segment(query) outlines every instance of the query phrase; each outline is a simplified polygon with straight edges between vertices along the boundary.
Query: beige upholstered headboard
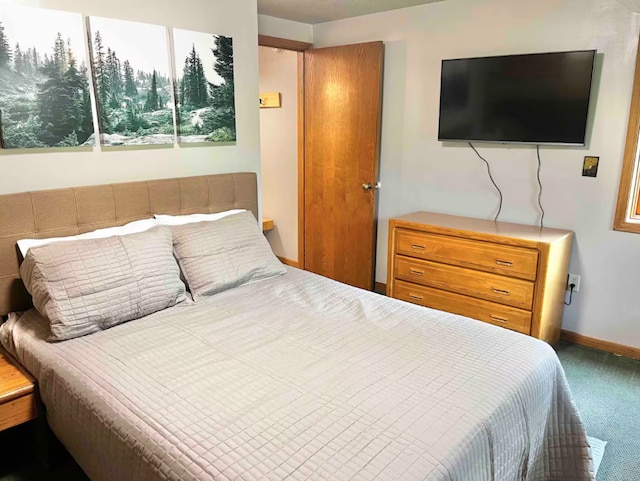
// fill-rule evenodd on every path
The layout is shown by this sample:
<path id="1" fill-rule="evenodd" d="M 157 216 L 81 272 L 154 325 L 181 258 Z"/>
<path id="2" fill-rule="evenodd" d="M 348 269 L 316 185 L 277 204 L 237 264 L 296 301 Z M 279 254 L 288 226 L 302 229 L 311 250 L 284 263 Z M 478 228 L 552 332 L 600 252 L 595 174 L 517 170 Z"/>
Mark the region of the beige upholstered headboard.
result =
<path id="1" fill-rule="evenodd" d="M 20 278 L 19 265 L 21 258 L 16 246 L 16 241 L 25 238 L 43 238 L 73 235 L 101 228 L 122 225 L 132 221 L 151 217 L 157 213 L 176 214 L 213 213 L 236 208 L 251 210 L 257 218 L 258 212 L 256 173 L 225 174 L 69 188 L 0 195 L 0 315 L 5 315 L 9 312 L 24 310 L 31 307 L 31 300 Z"/>

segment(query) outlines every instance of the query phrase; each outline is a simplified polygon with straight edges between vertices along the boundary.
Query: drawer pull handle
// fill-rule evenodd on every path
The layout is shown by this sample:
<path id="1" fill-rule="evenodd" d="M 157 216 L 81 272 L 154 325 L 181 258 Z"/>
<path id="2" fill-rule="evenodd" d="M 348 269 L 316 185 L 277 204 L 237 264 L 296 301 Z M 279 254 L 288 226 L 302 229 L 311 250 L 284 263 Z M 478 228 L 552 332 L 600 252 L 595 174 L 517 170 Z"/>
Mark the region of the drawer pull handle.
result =
<path id="1" fill-rule="evenodd" d="M 498 265 L 508 267 L 513 267 L 513 262 L 509 261 L 506 261 L 497 259 L 496 262 Z"/>
<path id="2" fill-rule="evenodd" d="M 506 290 L 500 289 L 493 287 L 493 291 L 494 293 L 503 295 L 508 296 L 510 295 L 510 291 Z"/>
<path id="3" fill-rule="evenodd" d="M 412 243 L 412 248 L 416 250 L 425 250 L 426 248 L 426 246 L 425 245 L 413 244 Z"/>
<path id="4" fill-rule="evenodd" d="M 506 324 L 509 322 L 508 319 L 507 319 L 493 315 L 491 315 L 491 319 L 497 322 Z"/>
<path id="5" fill-rule="evenodd" d="M 422 276 L 424 275 L 424 271 L 419 270 L 410 268 L 409 270 L 410 274 L 418 276 Z"/>
<path id="6" fill-rule="evenodd" d="M 416 295 L 411 293 L 409 293 L 409 298 L 413 300 L 421 301 L 423 300 L 423 296 Z"/>

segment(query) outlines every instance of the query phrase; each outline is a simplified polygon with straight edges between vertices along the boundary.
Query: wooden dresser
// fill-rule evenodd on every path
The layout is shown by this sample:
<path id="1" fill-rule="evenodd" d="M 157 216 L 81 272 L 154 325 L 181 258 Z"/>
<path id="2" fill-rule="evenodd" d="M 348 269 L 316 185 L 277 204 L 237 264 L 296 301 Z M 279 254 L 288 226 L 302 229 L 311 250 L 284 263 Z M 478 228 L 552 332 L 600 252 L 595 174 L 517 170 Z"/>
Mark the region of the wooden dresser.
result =
<path id="1" fill-rule="evenodd" d="M 387 296 L 481 320 L 539 338 L 553 344 L 559 339 L 561 327 L 568 270 L 573 234 L 569 231 L 424 212 L 417 212 L 389 220 Z"/>

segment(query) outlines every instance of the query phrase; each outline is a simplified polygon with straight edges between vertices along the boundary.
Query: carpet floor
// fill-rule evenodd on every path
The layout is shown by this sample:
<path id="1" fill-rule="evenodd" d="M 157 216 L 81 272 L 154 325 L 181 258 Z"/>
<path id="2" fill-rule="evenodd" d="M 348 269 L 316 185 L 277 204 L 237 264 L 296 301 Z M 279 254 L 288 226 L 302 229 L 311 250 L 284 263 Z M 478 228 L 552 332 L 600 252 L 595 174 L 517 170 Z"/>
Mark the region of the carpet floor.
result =
<path id="1" fill-rule="evenodd" d="M 608 442 L 598 473 L 597 481 L 640 481 L 640 362 L 560 341 L 555 347 L 566 372 L 575 401 L 589 435 Z M 63 452 L 53 469 L 46 470 L 38 466 L 33 445 L 33 425 L 31 423 L 0 433 L 0 481 L 89 481 L 82 471 L 68 454 Z"/>
<path id="2" fill-rule="evenodd" d="M 586 428 L 588 435 L 608 442 L 597 476 L 597 481 L 640 481 L 640 362 L 600 351 L 565 342 L 559 342 L 555 347 L 567 375 L 574 399 Z"/>

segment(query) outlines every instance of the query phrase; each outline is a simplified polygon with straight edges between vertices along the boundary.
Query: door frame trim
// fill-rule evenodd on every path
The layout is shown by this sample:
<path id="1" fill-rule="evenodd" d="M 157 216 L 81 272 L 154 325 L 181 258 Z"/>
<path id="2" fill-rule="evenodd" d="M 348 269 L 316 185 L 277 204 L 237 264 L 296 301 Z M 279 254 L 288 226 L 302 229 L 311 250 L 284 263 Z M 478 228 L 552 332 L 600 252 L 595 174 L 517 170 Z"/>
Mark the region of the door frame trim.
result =
<path id="1" fill-rule="evenodd" d="M 304 42 L 282 38 L 263 35 L 258 35 L 258 45 L 267 47 L 278 48 L 285 50 L 289 50 L 301 52 L 308 49 L 312 47 L 311 43 Z"/>
<path id="2" fill-rule="evenodd" d="M 306 254 L 305 243 L 305 90 L 304 86 L 305 82 L 305 56 L 304 52 L 298 52 L 297 67 L 298 101 L 298 200 L 298 264 L 299 268 L 304 270 L 306 265 L 305 258 Z"/>
<path id="3" fill-rule="evenodd" d="M 258 45 L 261 46 L 293 51 L 297 51 L 297 92 L 298 110 L 297 114 L 298 162 L 298 258 L 297 267 L 304 270 L 305 268 L 305 217 L 305 94 L 304 87 L 305 59 L 304 52 L 314 46 L 310 43 L 302 42 L 288 39 L 263 35 L 258 35 Z"/>

